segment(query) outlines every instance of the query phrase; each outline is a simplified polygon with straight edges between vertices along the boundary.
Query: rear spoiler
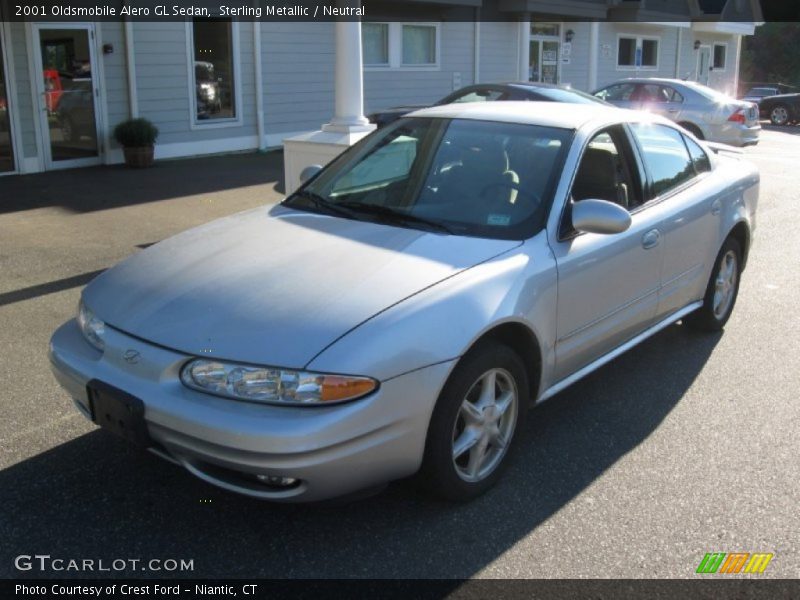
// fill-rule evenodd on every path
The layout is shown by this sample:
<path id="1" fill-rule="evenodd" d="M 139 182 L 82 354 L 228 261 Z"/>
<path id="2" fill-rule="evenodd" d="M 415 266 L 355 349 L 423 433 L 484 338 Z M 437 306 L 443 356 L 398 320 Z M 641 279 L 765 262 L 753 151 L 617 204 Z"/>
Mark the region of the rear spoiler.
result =
<path id="1" fill-rule="evenodd" d="M 710 149 L 716 154 L 720 154 L 722 151 L 729 154 L 742 155 L 745 153 L 742 149 L 738 148 L 725 144 L 713 142 L 705 142 L 705 145 Z"/>

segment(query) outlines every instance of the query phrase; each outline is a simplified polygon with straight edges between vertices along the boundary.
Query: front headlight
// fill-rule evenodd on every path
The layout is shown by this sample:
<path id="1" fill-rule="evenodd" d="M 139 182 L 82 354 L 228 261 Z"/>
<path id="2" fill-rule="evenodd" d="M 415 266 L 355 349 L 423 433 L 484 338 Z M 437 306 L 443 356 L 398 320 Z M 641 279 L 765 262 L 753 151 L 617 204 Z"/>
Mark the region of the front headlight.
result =
<path id="1" fill-rule="evenodd" d="M 200 391 L 230 398 L 278 405 L 297 405 L 332 404 L 357 399 L 374 391 L 379 386 L 376 380 L 365 377 L 335 375 L 229 363 L 208 359 L 192 359 L 181 370 L 181 380 L 188 387 Z"/>
<path id="2" fill-rule="evenodd" d="M 103 339 L 105 326 L 103 321 L 96 317 L 88 307 L 84 303 L 82 298 L 79 303 L 77 318 L 79 326 L 85 338 L 92 346 L 101 351 L 104 351 L 104 341 Z"/>

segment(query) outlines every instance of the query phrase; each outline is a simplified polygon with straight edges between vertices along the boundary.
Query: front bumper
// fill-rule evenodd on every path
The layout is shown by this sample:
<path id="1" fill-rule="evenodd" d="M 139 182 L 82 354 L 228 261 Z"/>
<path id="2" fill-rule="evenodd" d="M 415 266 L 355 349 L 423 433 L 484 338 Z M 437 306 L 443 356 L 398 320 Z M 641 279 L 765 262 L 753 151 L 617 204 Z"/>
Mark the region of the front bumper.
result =
<path id="1" fill-rule="evenodd" d="M 342 495 L 413 474 L 421 464 L 428 424 L 434 404 L 453 362 L 437 364 L 382 382 L 378 391 L 360 400 L 331 407 L 289 407 L 262 405 L 216 397 L 186 388 L 179 380 L 180 369 L 190 356 L 147 343 L 107 327 L 104 352 L 97 351 L 86 342 L 73 319 L 56 330 L 50 342 L 50 363 L 57 379 L 86 417 L 91 419 L 86 384 L 93 379 L 109 384 L 144 401 L 147 431 L 156 444 L 150 450 L 181 465 L 200 478 L 226 489 L 251 496 L 279 501 L 313 501 Z M 296 486 L 282 488 L 263 484 L 254 478 L 257 474 L 298 479 Z M 123 354 L 129 350 L 139 351 L 139 360 L 134 365 L 124 361 Z"/>

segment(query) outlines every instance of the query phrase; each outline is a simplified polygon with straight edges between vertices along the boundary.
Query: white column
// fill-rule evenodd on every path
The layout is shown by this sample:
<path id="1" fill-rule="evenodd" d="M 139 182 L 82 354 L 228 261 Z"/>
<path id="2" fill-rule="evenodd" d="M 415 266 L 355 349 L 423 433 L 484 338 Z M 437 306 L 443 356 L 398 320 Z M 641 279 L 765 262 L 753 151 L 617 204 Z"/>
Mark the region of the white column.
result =
<path id="1" fill-rule="evenodd" d="M 261 22 L 258 20 L 253 20 L 253 27 L 254 65 L 256 103 L 256 115 L 258 142 L 258 148 L 260 152 L 265 149 L 264 103 L 263 75 L 262 64 Z"/>
<path id="2" fill-rule="evenodd" d="M 530 31 L 531 23 L 529 15 L 525 15 L 519 23 L 518 37 L 519 49 L 518 54 L 519 58 L 518 75 L 520 81 L 529 81 L 530 75 Z"/>
<path id="3" fill-rule="evenodd" d="M 736 35 L 736 42 L 735 57 L 734 72 L 733 89 L 730 93 L 731 96 L 735 98 L 739 96 L 739 88 L 740 66 L 741 59 L 742 39 L 742 35 Z M 726 61 L 729 59 L 726 55 Z"/>
<path id="4" fill-rule="evenodd" d="M 329 123 L 322 126 L 323 131 L 346 133 L 365 131 L 371 131 L 375 127 L 370 125 L 363 113 L 363 69 L 361 31 L 361 21 L 337 21 L 335 25 L 335 113 L 333 119 Z"/>
<path id="5" fill-rule="evenodd" d="M 288 196 L 301 185 L 300 174 L 306 167 L 313 165 L 324 166 L 349 147 L 374 130 L 376 126 L 368 122 L 363 113 L 363 66 L 360 21 L 336 21 L 335 26 L 335 46 L 334 115 L 329 123 L 322 125 L 321 129 L 284 140 L 284 158 L 285 192 Z M 340 0 L 339 6 L 360 7 L 360 1 Z"/>
<path id="6" fill-rule="evenodd" d="M 599 21 L 592 21 L 590 27 L 589 46 L 588 85 L 587 91 L 591 93 L 596 89 L 598 84 L 597 79 L 599 55 Z"/>

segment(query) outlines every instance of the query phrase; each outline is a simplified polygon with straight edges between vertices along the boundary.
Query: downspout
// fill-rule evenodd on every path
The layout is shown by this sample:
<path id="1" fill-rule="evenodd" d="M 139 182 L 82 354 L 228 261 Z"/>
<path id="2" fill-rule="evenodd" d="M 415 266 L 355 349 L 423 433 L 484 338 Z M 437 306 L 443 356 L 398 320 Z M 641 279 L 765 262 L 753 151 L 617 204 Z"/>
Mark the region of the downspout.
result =
<path id="1" fill-rule="evenodd" d="M 675 79 L 681 79 L 680 75 L 681 69 L 682 40 L 682 29 L 679 25 L 677 33 L 677 46 L 675 68 Z"/>
<path id="2" fill-rule="evenodd" d="M 475 10 L 474 33 L 474 53 L 473 84 L 478 84 L 480 77 L 480 36 L 481 32 L 480 25 L 480 8 L 476 7 Z"/>
<path id="3" fill-rule="evenodd" d="M 265 150 L 264 106 L 263 97 L 263 80 L 262 63 L 261 40 L 261 22 L 257 20 L 253 20 L 254 50 L 254 61 L 255 77 L 256 99 L 256 111 L 258 146 L 260 152 Z"/>
<path id="4" fill-rule="evenodd" d="M 136 80 L 134 37 L 133 22 L 126 16 L 124 23 L 124 37 L 126 61 L 126 69 L 128 93 L 129 111 L 131 119 L 139 117 L 138 100 L 138 96 Z"/>

